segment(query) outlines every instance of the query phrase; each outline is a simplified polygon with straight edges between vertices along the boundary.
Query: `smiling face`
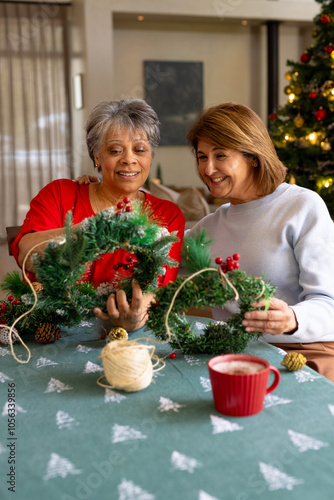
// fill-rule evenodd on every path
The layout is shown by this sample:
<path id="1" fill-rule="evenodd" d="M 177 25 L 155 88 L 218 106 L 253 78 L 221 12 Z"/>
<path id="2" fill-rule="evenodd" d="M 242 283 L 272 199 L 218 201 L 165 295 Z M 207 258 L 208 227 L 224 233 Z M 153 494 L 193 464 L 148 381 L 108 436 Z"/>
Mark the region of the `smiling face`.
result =
<path id="1" fill-rule="evenodd" d="M 244 155 L 238 151 L 230 149 L 223 149 L 201 140 L 198 143 L 196 155 L 197 157 L 199 173 L 201 177 L 214 197 L 228 198 L 232 204 L 238 204 L 243 203 L 257 199 L 256 188 L 254 181 L 254 171 L 256 160 L 250 157 Z"/>
<path id="2" fill-rule="evenodd" d="M 126 129 L 110 130 L 107 134 L 104 142 L 101 147 L 99 154 L 95 156 L 95 164 L 102 169 L 102 180 L 101 187 L 104 191 L 108 190 L 113 196 L 118 197 L 125 195 L 135 197 L 139 188 L 144 184 L 149 174 L 152 158 L 151 147 L 146 136 L 139 132 L 132 133 Z"/>

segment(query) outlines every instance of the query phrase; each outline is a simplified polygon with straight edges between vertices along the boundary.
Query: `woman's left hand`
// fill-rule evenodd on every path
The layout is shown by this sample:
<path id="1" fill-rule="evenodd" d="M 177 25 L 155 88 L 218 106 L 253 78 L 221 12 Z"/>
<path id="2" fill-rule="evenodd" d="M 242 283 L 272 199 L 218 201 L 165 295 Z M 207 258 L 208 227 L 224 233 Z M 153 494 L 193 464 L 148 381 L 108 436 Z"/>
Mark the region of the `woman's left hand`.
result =
<path id="1" fill-rule="evenodd" d="M 127 300 L 126 293 L 122 290 L 117 290 L 116 294 L 111 294 L 107 301 L 107 308 L 108 314 L 102 312 L 98 307 L 93 310 L 97 317 L 106 320 L 108 319 L 112 322 L 113 326 L 119 326 L 123 328 L 128 332 L 137 330 L 145 325 L 148 315 L 147 310 L 151 302 L 154 302 L 154 294 L 148 294 L 144 296 L 139 284 L 136 280 L 132 280 L 132 299 L 130 303 Z"/>
<path id="2" fill-rule="evenodd" d="M 294 311 L 290 308 L 286 302 L 276 298 L 270 298 L 270 306 L 268 310 L 257 310 L 246 312 L 242 324 L 246 327 L 246 331 L 250 332 L 255 331 L 263 333 L 267 333 L 273 335 L 279 335 L 285 333 L 290 333 L 294 331 L 298 328 L 298 325 Z M 269 302 L 265 300 L 250 304 L 253 307 L 266 307 Z"/>

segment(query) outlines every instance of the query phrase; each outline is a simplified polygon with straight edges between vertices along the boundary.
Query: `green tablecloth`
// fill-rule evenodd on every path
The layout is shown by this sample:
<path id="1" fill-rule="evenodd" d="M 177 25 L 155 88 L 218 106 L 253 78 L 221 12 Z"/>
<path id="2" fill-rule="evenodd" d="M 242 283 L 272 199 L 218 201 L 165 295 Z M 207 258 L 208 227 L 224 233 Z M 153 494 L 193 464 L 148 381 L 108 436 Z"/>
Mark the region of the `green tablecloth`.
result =
<path id="1" fill-rule="evenodd" d="M 157 344 L 155 352 L 166 360 L 165 368 L 155 374 L 150 386 L 142 391 L 131 393 L 101 388 L 96 382 L 103 371 L 100 356 L 105 341 L 94 333 L 95 326 L 87 324 L 66 333 L 58 343 L 45 346 L 30 341 L 31 359 L 27 365 L 20 365 L 11 356 L 9 347 L 0 347 L 1 426 L 0 445 L 0 498 L 22 500 L 167 500 L 227 500 L 328 499 L 334 496 L 334 385 L 307 367 L 298 372 L 289 373 L 280 365 L 284 352 L 260 341 L 250 343 L 245 352 L 264 357 L 280 369 L 282 378 L 278 389 L 267 396 L 264 410 L 256 416 L 240 418 L 222 416 L 214 408 L 207 365 L 208 355 L 188 356 L 178 353 L 175 359 L 169 359 L 170 346 Z M 207 320 L 203 318 L 190 318 L 200 331 Z M 148 336 L 149 332 L 143 329 L 129 338 Z M 22 346 L 15 345 L 15 354 L 25 356 Z"/>

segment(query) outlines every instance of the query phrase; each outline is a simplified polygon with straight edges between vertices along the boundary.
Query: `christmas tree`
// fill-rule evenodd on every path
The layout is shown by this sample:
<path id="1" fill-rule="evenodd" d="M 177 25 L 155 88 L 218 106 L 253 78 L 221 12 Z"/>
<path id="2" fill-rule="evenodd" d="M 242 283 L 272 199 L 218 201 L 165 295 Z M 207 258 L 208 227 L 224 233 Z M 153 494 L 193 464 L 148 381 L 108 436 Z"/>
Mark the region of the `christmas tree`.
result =
<path id="1" fill-rule="evenodd" d="M 269 116 L 269 131 L 279 157 L 288 168 L 288 177 L 290 181 L 311 189 L 317 191 L 326 203 L 330 213 L 334 216 L 334 42 L 334 0 L 316 0 L 321 6 L 321 12 L 314 18 L 313 45 L 305 50 L 298 62 L 287 61 L 287 65 L 290 69 L 284 74 L 289 83 L 285 88 L 285 92 L 288 96 L 288 102 Z"/>

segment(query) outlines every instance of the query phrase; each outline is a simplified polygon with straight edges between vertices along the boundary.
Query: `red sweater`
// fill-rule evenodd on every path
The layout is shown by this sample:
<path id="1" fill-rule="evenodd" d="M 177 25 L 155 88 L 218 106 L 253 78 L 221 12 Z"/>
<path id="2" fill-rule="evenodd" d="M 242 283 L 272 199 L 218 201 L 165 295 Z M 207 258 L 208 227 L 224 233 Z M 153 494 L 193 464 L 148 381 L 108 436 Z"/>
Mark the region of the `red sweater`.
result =
<path id="1" fill-rule="evenodd" d="M 89 200 L 89 185 L 79 185 L 71 180 L 61 179 L 52 182 L 45 186 L 31 202 L 29 211 L 18 235 L 12 245 L 12 252 L 17 262 L 19 250 L 19 242 L 23 235 L 29 233 L 64 227 L 67 212 L 71 209 L 73 216 L 73 224 L 79 223 L 84 219 L 95 215 Z M 169 232 L 176 231 L 180 241 L 173 244 L 169 256 L 180 263 L 181 251 L 185 222 L 184 217 L 180 209 L 172 202 L 160 199 L 145 192 L 146 199 L 145 203 L 151 207 L 163 226 L 167 228 Z M 114 264 L 124 260 L 125 251 L 120 250 L 112 254 L 106 254 L 89 265 L 83 279 L 90 281 L 95 286 L 105 282 L 112 282 L 115 276 Z M 159 282 L 163 286 L 176 279 L 178 268 L 167 268 L 165 276 L 160 278 Z"/>

